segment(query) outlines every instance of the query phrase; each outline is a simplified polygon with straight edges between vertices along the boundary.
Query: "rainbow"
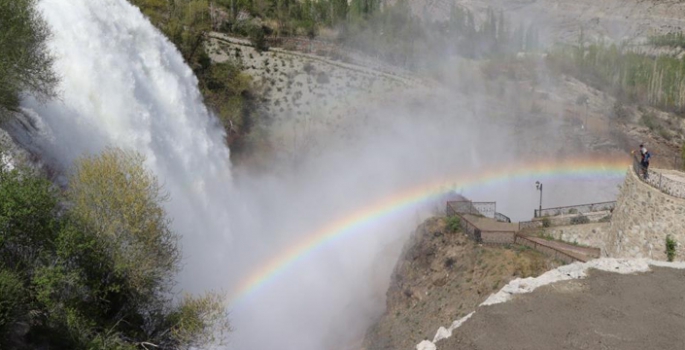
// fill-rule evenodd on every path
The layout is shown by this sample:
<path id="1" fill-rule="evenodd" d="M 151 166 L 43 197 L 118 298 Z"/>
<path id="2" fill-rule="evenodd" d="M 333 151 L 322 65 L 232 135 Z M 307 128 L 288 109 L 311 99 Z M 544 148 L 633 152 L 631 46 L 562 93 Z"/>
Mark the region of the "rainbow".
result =
<path id="1" fill-rule="evenodd" d="M 251 272 L 238 286 L 230 296 L 228 300 L 233 306 L 240 305 L 242 301 L 262 288 L 281 274 L 316 250 L 344 236 L 353 234 L 363 227 L 410 207 L 444 194 L 447 187 L 453 190 L 467 190 L 487 186 L 493 186 L 513 181 L 529 180 L 560 179 L 578 180 L 583 179 L 618 179 L 624 177 L 630 160 L 626 158 L 617 157 L 610 159 L 572 159 L 561 161 L 541 161 L 525 164 L 521 163 L 483 169 L 475 173 L 441 179 L 400 192 L 359 210 L 348 216 L 339 219 L 305 236 Z"/>

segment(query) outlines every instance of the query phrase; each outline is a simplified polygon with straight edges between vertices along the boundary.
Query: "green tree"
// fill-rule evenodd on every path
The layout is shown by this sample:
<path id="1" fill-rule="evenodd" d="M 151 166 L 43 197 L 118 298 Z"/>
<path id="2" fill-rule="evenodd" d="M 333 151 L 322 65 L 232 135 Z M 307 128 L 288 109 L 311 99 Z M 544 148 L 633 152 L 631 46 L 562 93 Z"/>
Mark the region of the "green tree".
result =
<path id="1" fill-rule="evenodd" d="M 157 179 L 143 166 L 144 158 L 139 154 L 109 147 L 99 156 L 81 158 L 77 163 L 69 181 L 68 197 L 70 202 L 72 215 L 103 242 L 108 256 L 112 258 L 116 270 L 128 276 L 133 291 L 143 300 L 169 291 L 172 279 L 178 269 L 180 254 L 177 243 L 178 237 L 169 227 L 169 221 L 161 204 L 168 199 Z"/>
<path id="2" fill-rule="evenodd" d="M 51 183 L 34 172 L 9 168 L 0 164 L 0 348 L 112 349 L 125 350 L 141 349 L 141 345 L 168 350 L 200 348 L 223 339 L 222 332 L 230 330 L 222 295 L 211 293 L 200 296 L 186 296 L 177 302 L 173 300 L 172 290 L 180 256 L 177 244 L 178 235 L 169 229 L 166 215 L 160 205 L 166 197 L 154 176 L 143 167 L 144 158 L 138 154 L 109 148 L 102 155 L 80 159 L 70 178 L 66 201 Z"/>
<path id="3" fill-rule="evenodd" d="M 28 92 L 40 98 L 49 98 L 55 96 L 55 86 L 58 80 L 52 69 L 53 58 L 50 56 L 46 42 L 51 36 L 47 25 L 36 9 L 36 0 L 0 0 L 0 117 L 6 116 L 8 111 L 16 111 L 19 106 L 21 93 Z"/>

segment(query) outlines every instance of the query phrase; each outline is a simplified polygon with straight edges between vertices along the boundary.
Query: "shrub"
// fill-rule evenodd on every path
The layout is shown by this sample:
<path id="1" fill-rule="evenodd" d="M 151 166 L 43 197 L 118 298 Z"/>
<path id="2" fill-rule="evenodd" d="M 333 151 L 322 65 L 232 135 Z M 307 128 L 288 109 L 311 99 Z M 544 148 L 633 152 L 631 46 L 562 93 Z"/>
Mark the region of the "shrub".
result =
<path id="1" fill-rule="evenodd" d="M 180 251 L 176 243 L 179 236 L 169 229 L 168 220 L 161 206 L 166 197 L 155 177 L 143 167 L 143 157 L 137 154 L 109 148 L 103 155 L 80 159 L 70 178 L 67 203 L 48 180 L 27 170 L 10 170 L 0 163 L 0 348 L 108 349 L 119 350 L 138 350 L 144 342 L 152 348 L 173 349 L 205 348 L 205 344 L 219 342 L 222 331 L 228 331 L 228 323 L 222 297 L 212 293 L 201 297 L 187 297 L 177 304 L 172 301 L 175 272 L 179 268 Z"/>
<path id="2" fill-rule="evenodd" d="M 571 219 L 571 223 L 572 225 L 585 224 L 589 223 L 590 221 L 586 216 L 581 214 L 581 215 L 576 216 Z"/>
<path id="3" fill-rule="evenodd" d="M 0 271 L 0 348 L 9 348 L 12 341 L 12 328 L 24 316 L 27 311 L 24 306 L 25 304 L 25 296 L 27 292 L 24 288 L 23 282 L 17 274 L 9 270 L 4 269 Z"/>
<path id="4" fill-rule="evenodd" d="M 180 252 L 177 242 L 179 237 L 170 228 L 170 221 L 161 205 L 169 197 L 163 191 L 155 176 L 143 166 L 144 157 L 136 153 L 111 148 L 106 150 L 99 156 L 82 158 L 78 161 L 70 178 L 68 195 L 72 206 L 71 212 L 85 227 L 103 241 L 106 252 L 113 261 L 115 269 L 127 275 L 135 293 L 141 297 L 146 297 L 169 290 L 172 276 L 179 270 Z"/>
<path id="5" fill-rule="evenodd" d="M 602 223 L 610 222 L 612 217 L 612 215 L 607 215 L 603 217 L 598 221 Z"/>
<path id="6" fill-rule="evenodd" d="M 452 257 L 450 257 L 445 260 L 444 265 L 447 268 L 452 268 L 456 262 L 456 260 Z"/>
<path id="7" fill-rule="evenodd" d="M 548 217 L 544 217 L 542 220 L 542 226 L 546 228 L 549 227 L 551 227 L 551 221 Z"/>
<path id="8" fill-rule="evenodd" d="M 667 235 L 666 240 L 666 249 L 667 259 L 670 263 L 674 260 L 676 251 L 676 247 L 677 243 L 676 242 L 672 237 L 671 235 Z"/>
<path id="9" fill-rule="evenodd" d="M 268 50 L 267 42 L 266 41 L 266 36 L 264 28 L 261 26 L 253 25 L 248 30 L 248 36 L 251 43 L 256 50 L 260 52 Z"/>
<path id="10" fill-rule="evenodd" d="M 18 109 L 21 93 L 30 92 L 37 96 L 47 98 L 56 96 L 54 88 L 58 80 L 52 69 L 53 59 L 48 52 L 47 41 L 50 36 L 49 29 L 36 7 L 37 0 L 0 0 L 0 32 L 6 35 L 0 35 L 0 51 L 2 55 L 0 59 L 0 118 L 6 110 L 13 111 Z"/>
<path id="11" fill-rule="evenodd" d="M 459 217 L 457 216 L 451 216 L 447 218 L 447 228 L 449 232 L 458 232 L 461 228 L 461 221 Z"/>

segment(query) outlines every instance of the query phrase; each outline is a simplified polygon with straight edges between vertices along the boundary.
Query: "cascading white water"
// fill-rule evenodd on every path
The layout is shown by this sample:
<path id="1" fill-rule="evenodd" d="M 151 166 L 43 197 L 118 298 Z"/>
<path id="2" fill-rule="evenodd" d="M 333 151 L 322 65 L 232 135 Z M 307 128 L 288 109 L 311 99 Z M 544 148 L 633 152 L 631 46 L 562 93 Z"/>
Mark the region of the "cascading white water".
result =
<path id="1" fill-rule="evenodd" d="M 224 205 L 231 189 L 231 173 L 228 148 L 225 144 L 222 129 L 203 105 L 196 78 L 177 50 L 137 9 L 125 0 L 41 0 L 38 5 L 54 34 L 49 46 L 56 57 L 55 68 L 61 79 L 59 100 L 41 104 L 29 98 L 24 104 L 24 110 L 38 120 L 42 135 L 35 140 L 45 157 L 68 167 L 75 158 L 99 152 L 109 145 L 138 151 L 147 157 L 147 165 L 159 178 L 171 196 L 167 209 L 177 231 L 191 239 L 183 239 L 184 248 L 197 244 L 210 232 L 214 241 L 228 236 L 227 209 Z M 212 257 L 198 255 L 185 257 L 186 269 L 205 264 L 188 263 L 192 259 Z"/>

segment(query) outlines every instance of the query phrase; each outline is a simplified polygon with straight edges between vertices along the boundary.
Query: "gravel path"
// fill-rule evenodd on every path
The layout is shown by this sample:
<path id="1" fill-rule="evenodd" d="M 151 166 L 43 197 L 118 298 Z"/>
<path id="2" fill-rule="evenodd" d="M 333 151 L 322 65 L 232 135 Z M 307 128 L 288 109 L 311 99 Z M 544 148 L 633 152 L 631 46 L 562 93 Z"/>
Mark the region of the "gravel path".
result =
<path id="1" fill-rule="evenodd" d="M 562 349 L 620 349 L 624 350 L 661 349 L 685 349 L 685 270 L 653 267 L 651 272 L 625 275 L 593 270 L 586 279 L 565 281 L 541 287 L 532 293 L 518 296 L 506 303 L 482 307 L 449 338 L 438 343 L 437 348 L 441 350 L 474 349 L 482 350 L 519 349 L 533 350 Z"/>

